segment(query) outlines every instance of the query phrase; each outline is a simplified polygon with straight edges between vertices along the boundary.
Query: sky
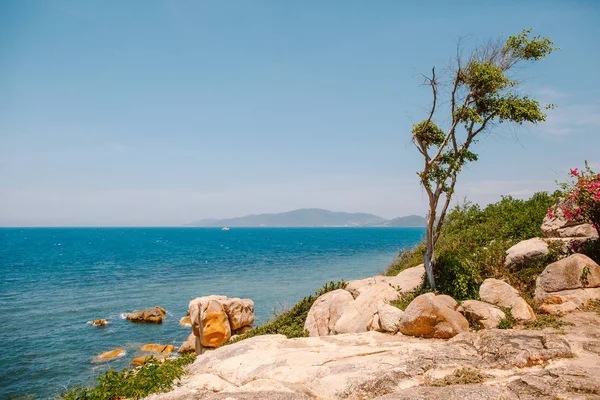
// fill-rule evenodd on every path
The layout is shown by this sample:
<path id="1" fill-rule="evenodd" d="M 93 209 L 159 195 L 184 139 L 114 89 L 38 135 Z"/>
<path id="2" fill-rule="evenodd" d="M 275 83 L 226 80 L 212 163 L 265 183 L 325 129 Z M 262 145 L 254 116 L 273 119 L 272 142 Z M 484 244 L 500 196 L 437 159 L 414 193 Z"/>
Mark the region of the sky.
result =
<path id="1" fill-rule="evenodd" d="M 544 103 L 557 104 L 545 123 L 535 126 L 499 126 L 474 146 L 480 160 L 468 166 L 459 177 L 455 200 L 489 204 L 508 194 L 525 199 L 536 191 L 556 189 L 556 181 L 565 181 L 569 168 L 581 167 L 586 159 L 600 171 L 600 50 L 600 1 L 432 1 L 422 2 L 333 0 L 329 1 L 169 1 L 0 0 L 0 226 L 176 226 L 205 218 L 222 218 L 314 207 L 337 211 L 373 213 L 387 218 L 426 213 L 427 200 L 416 174 L 423 162 L 410 140 L 411 124 L 423 119 L 431 98 L 420 77 L 434 66 L 441 72 L 455 54 L 457 41 L 463 37 L 466 49 L 491 38 L 506 37 L 532 27 L 540 35 L 549 35 L 562 49 L 541 62 L 517 70 L 523 91 Z"/>

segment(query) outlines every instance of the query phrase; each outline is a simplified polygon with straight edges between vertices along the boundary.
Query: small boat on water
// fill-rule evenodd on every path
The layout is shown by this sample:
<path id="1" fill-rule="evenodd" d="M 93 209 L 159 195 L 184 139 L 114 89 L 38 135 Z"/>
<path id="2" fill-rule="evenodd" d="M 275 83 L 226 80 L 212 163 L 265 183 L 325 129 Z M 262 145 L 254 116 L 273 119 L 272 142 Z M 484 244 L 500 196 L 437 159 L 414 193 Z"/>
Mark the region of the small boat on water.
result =
<path id="1" fill-rule="evenodd" d="M 223 227 L 222 229 L 223 231 L 227 231 L 231 229 L 228 227 Z"/>

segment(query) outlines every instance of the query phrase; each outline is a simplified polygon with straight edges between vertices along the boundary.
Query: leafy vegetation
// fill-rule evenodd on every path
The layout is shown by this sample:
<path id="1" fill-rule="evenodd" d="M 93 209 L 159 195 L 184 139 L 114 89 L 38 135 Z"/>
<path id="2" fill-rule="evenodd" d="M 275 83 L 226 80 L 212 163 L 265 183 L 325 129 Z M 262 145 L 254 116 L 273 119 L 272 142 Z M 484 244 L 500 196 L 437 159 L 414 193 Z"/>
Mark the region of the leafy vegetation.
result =
<path id="1" fill-rule="evenodd" d="M 454 373 L 447 376 L 441 379 L 432 379 L 427 382 L 427 386 L 435 386 L 437 387 L 453 385 L 459 385 L 474 384 L 483 383 L 485 379 L 485 375 L 476 370 L 469 369 L 465 368 L 460 368 L 462 369 L 457 369 Z"/>
<path id="2" fill-rule="evenodd" d="M 549 207 L 555 203 L 561 192 L 550 194 L 540 191 L 527 200 L 516 199 L 510 196 L 503 197 L 500 201 L 482 208 L 478 204 L 467 203 L 457 206 L 449 213 L 435 250 L 438 255 L 438 266 L 434 272 L 440 293 L 448 294 L 458 300 L 477 298 L 477 289 L 484 279 L 489 278 L 506 279 L 526 297 L 532 297 L 536 277 L 540 274 L 545 266 L 557 259 L 560 243 L 550 244 L 550 253 L 546 258 L 526 267 L 509 269 L 504 264 L 506 250 L 520 241 L 541 235 L 540 227 Z M 402 251 L 388 268 L 386 275 L 395 275 L 403 270 L 423 263 L 426 244 L 422 243 L 409 250 Z"/>
<path id="3" fill-rule="evenodd" d="M 600 315 L 600 300 L 592 300 L 586 305 L 588 306 L 583 307 L 583 310 L 589 311 L 593 311 Z"/>
<path id="4" fill-rule="evenodd" d="M 530 321 L 525 321 L 525 326 L 530 329 L 540 330 L 542 329 L 549 328 L 560 329 L 565 326 L 572 325 L 572 323 L 564 321 L 552 315 L 542 314 L 538 314 L 536 320 Z"/>
<path id="5" fill-rule="evenodd" d="M 512 329 L 516 323 L 516 321 L 510 309 L 504 307 L 500 307 L 505 314 L 505 318 L 504 318 L 500 321 L 498 325 L 498 329 Z"/>
<path id="6" fill-rule="evenodd" d="M 331 281 L 326 284 L 313 295 L 303 298 L 289 310 L 277 316 L 272 320 L 254 329 L 227 342 L 225 346 L 251 337 L 270 334 L 282 334 L 289 338 L 304 337 L 308 337 L 308 332 L 303 328 L 309 311 L 315 300 L 320 296 L 328 292 L 338 289 L 342 289 L 346 287 L 347 283 L 342 280 L 338 282 Z"/>
<path id="7" fill-rule="evenodd" d="M 151 357 L 144 362 L 140 367 L 132 369 L 124 369 L 120 372 L 112 369 L 98 377 L 98 384 L 92 389 L 77 386 L 59 395 L 60 399 L 71 400 L 107 400 L 130 399 L 139 399 L 154 393 L 164 393 L 172 389 L 174 382 L 185 374 L 185 366 L 193 362 L 196 356 L 191 353 L 178 358 L 161 360 Z"/>

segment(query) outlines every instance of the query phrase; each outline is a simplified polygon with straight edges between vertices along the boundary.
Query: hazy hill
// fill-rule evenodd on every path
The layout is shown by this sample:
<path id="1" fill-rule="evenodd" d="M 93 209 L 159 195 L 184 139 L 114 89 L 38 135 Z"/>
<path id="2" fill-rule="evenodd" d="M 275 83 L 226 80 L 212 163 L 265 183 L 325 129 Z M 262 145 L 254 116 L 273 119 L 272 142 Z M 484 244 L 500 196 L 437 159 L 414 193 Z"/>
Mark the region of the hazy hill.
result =
<path id="1" fill-rule="evenodd" d="M 426 220 L 424 217 L 416 215 L 408 215 L 410 216 L 405 216 L 392 219 L 393 220 L 386 221 L 380 224 L 372 224 L 369 226 L 399 227 L 426 227 Z"/>
<path id="2" fill-rule="evenodd" d="M 417 216 L 402 217 L 390 220 L 372 214 L 362 213 L 354 213 L 336 212 L 320 209 L 300 209 L 287 212 L 272 214 L 249 215 L 241 217 L 226 219 L 206 219 L 188 224 L 188 226 L 211 227 L 305 227 L 346 226 L 380 226 L 401 227 L 424 226 L 424 218 Z"/>

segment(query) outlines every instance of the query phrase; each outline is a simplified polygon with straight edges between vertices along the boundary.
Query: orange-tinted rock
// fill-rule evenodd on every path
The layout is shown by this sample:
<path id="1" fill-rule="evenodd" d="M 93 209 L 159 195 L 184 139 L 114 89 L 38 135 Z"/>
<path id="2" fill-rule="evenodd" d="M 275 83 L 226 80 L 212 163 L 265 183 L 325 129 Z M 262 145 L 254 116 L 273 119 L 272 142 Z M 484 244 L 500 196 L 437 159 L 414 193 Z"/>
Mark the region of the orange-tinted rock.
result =
<path id="1" fill-rule="evenodd" d="M 166 312 L 163 308 L 159 306 L 154 307 L 140 311 L 135 311 L 127 315 L 127 319 L 133 322 L 161 323 L 165 316 Z"/>
<path id="2" fill-rule="evenodd" d="M 199 336 L 202 346 L 209 347 L 217 347 L 228 341 L 231 336 L 231 331 L 228 317 L 224 310 L 223 305 L 217 300 L 209 300 L 202 308 L 200 313 L 201 319 L 200 323 Z"/>
<path id="3" fill-rule="evenodd" d="M 95 326 L 105 327 L 104 326 L 109 323 L 109 320 L 107 319 L 96 319 L 98 320 L 88 321 L 89 326 L 90 325 Z"/>
<path id="4" fill-rule="evenodd" d="M 179 322 L 182 327 L 190 328 L 192 325 L 191 320 L 189 315 L 188 316 L 184 317 L 181 318 Z M 189 311 L 188 310 L 188 315 L 189 313 Z"/>
<path id="5" fill-rule="evenodd" d="M 97 357 L 94 358 L 94 362 L 100 362 L 108 360 L 110 360 L 124 356 L 126 353 L 124 349 L 119 348 L 99 354 Z"/>
<path id="6" fill-rule="evenodd" d="M 169 354 L 175 350 L 175 348 L 173 345 L 153 344 L 145 344 L 139 349 L 142 351 L 148 351 L 161 353 L 165 354 Z"/>
<path id="7" fill-rule="evenodd" d="M 143 356 L 141 357 L 137 357 L 133 359 L 130 363 L 130 365 L 141 365 L 151 357 L 154 357 L 156 360 L 161 361 L 165 359 L 167 357 L 165 356 Z"/>
<path id="8" fill-rule="evenodd" d="M 456 311 L 457 306 L 457 302 L 449 296 L 443 295 L 436 295 L 432 293 L 426 293 L 415 298 L 406 309 L 399 323 L 399 329 L 401 333 L 405 335 L 445 339 L 453 337 L 460 333 L 469 331 L 469 324 L 463 315 Z"/>

